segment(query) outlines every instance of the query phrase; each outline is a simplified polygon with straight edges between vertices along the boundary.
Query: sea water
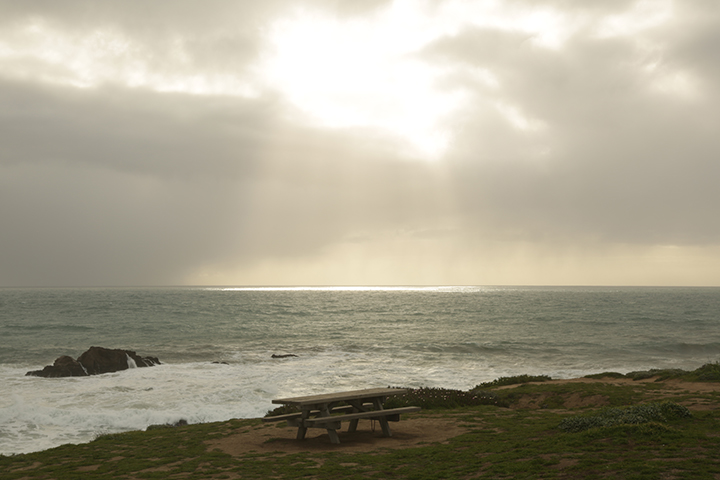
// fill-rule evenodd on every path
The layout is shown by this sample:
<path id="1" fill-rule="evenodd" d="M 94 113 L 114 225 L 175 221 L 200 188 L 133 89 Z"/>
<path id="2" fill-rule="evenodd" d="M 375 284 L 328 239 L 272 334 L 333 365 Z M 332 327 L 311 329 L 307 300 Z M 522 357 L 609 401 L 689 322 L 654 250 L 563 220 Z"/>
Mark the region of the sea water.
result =
<path id="1" fill-rule="evenodd" d="M 173 423 L 181 419 L 193 423 L 262 416 L 273 407 L 273 398 L 364 388 L 394 386 L 466 389 L 500 377 L 523 374 L 545 374 L 555 378 L 571 378 L 604 371 L 626 372 L 654 368 L 692 369 L 720 359 L 720 288 L 499 287 L 343 288 L 297 288 L 168 288 L 0 289 L 0 454 L 25 453 L 63 444 L 89 442 L 100 434 L 142 429 L 152 424 Z M 25 373 L 50 364 L 62 354 L 76 358 L 91 346 L 134 350 L 141 356 L 157 356 L 163 365 L 88 377 L 52 378 L 27 377 Z M 273 359 L 272 355 L 295 355 Z"/>

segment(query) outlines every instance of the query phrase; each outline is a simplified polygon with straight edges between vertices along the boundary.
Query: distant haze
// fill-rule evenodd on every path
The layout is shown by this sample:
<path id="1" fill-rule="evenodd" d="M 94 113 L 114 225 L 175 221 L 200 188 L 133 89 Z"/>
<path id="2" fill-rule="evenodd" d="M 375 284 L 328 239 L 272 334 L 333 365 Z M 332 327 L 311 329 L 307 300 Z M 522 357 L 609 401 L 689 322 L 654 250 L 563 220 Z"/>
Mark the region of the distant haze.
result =
<path id="1" fill-rule="evenodd" d="M 715 0 L 664 0 L 576 2 L 562 0 L 290 1 L 20 1 L 0 0 L 0 286 L 478 284 L 720 285 L 720 3 Z"/>

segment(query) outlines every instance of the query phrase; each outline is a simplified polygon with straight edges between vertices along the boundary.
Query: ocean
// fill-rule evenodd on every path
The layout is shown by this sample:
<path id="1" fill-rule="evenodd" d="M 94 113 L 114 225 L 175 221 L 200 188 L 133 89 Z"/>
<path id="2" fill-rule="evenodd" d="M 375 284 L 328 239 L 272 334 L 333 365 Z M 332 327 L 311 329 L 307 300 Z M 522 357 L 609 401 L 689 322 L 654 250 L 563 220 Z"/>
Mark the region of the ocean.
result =
<path id="1" fill-rule="evenodd" d="M 273 398 L 364 388 L 392 386 L 468 389 L 499 377 L 526 374 L 545 374 L 555 378 L 572 378 L 605 371 L 626 372 L 654 368 L 694 369 L 720 359 L 720 288 L 508 287 L 336 287 L 240 288 L 177 287 L 155 288 L 0 289 L 0 455 L 38 451 L 63 444 L 89 442 L 101 434 L 143 429 L 152 424 L 173 423 L 181 419 L 194 423 L 263 416 L 272 407 Z M 89 377 L 53 378 L 27 377 L 25 373 L 49 365 L 62 354 L 76 358 L 91 346 L 133 350 L 142 356 L 157 356 L 163 365 Z M 272 359 L 273 354 L 294 356 Z"/>

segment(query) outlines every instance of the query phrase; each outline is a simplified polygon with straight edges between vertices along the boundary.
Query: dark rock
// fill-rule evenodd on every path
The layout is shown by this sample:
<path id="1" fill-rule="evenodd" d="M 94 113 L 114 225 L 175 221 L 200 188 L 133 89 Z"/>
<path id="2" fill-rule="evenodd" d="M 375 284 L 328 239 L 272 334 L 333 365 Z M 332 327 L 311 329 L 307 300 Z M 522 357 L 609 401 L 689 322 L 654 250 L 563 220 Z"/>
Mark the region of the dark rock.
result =
<path id="1" fill-rule="evenodd" d="M 69 356 L 62 356 L 55 360 L 53 366 L 55 367 L 65 369 L 71 373 L 71 376 L 86 376 L 88 375 L 87 371 L 83 367 L 78 361 Z"/>
<path id="2" fill-rule="evenodd" d="M 43 370 L 27 372 L 26 376 L 37 376 L 49 378 L 53 378 L 73 376 L 87 376 L 88 374 L 80 363 L 68 356 L 61 356 L 55 360 L 53 365 L 44 367 Z"/>
<path id="3" fill-rule="evenodd" d="M 42 370 L 27 372 L 26 376 L 54 377 L 85 376 L 119 371 L 134 367 L 146 367 L 161 364 L 157 357 L 141 357 L 133 351 L 117 349 L 109 349 L 101 347 L 92 347 L 75 360 L 68 356 L 62 356 L 55 360 L 53 366 L 47 366 Z"/>
<path id="4" fill-rule="evenodd" d="M 272 354 L 271 358 L 282 358 L 293 357 L 297 357 L 297 355 L 291 354 L 279 354 L 281 355 L 276 354 Z"/>
<path id="5" fill-rule="evenodd" d="M 78 362 L 84 366 L 90 375 L 100 374 L 114 372 L 129 369 L 133 364 L 137 367 L 141 367 L 152 366 L 161 362 L 155 357 L 140 357 L 133 351 L 118 349 L 108 349 L 101 347 L 91 347 L 78 358 Z"/>

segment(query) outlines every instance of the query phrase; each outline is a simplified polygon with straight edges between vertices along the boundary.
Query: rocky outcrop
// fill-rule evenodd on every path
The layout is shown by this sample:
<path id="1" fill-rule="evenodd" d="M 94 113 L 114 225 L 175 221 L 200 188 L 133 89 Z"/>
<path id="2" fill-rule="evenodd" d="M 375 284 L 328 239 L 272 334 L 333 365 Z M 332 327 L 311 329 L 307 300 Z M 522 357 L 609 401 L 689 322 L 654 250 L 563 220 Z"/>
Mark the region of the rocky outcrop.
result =
<path id="1" fill-rule="evenodd" d="M 114 372 L 130 368 L 152 366 L 160 363 L 158 359 L 154 357 L 140 357 L 133 351 L 117 349 L 108 349 L 100 347 L 92 347 L 82 354 L 77 360 L 86 369 L 88 374 L 91 375 Z"/>
<path id="2" fill-rule="evenodd" d="M 134 351 L 118 349 L 110 349 L 93 346 L 85 352 L 76 360 L 68 356 L 62 356 L 55 360 L 54 365 L 47 366 L 40 370 L 27 372 L 25 376 L 36 376 L 52 378 L 74 376 L 84 376 L 115 372 L 130 368 L 154 366 L 162 363 L 155 357 L 142 357 L 138 355 Z"/>
<path id="3" fill-rule="evenodd" d="M 75 376 L 86 376 L 87 373 L 81 364 L 71 357 L 67 356 L 61 356 L 55 360 L 54 364 L 44 367 L 43 370 L 28 372 L 26 375 L 40 376 L 49 378 Z"/>

